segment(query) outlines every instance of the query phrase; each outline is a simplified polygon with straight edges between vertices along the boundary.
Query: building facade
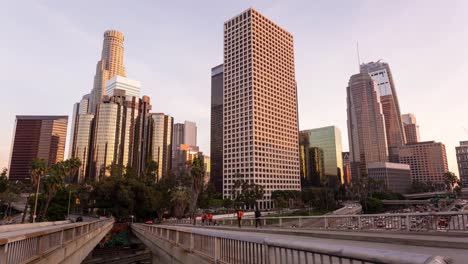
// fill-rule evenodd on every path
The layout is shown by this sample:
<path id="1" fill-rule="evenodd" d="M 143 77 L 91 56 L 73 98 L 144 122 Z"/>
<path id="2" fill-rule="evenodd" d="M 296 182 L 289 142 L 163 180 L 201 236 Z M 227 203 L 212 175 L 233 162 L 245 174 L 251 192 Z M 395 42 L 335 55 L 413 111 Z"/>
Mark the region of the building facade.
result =
<path id="1" fill-rule="evenodd" d="M 91 113 L 95 113 L 97 104 L 101 103 L 101 98 L 105 93 L 106 81 L 117 75 L 125 77 L 126 73 L 123 61 L 124 57 L 124 46 L 123 48 L 124 37 L 121 32 L 114 30 L 107 30 L 104 34 L 103 46 L 102 50 L 101 59 L 96 66 L 96 71 L 93 88 L 91 92 L 89 110 Z"/>
<path id="2" fill-rule="evenodd" d="M 347 90 L 347 117 L 350 154 L 351 177 L 358 177 L 367 175 L 367 164 L 371 162 L 388 162 L 387 136 L 386 136 L 384 119 L 378 86 L 368 73 L 360 73 L 351 76 Z"/>
<path id="3" fill-rule="evenodd" d="M 378 181 L 382 181 L 387 189 L 393 192 L 404 194 L 407 193 L 410 188 L 412 183 L 410 166 L 406 164 L 393 163 L 387 162 L 376 162 L 368 164 L 368 177 Z"/>
<path id="4" fill-rule="evenodd" d="M 106 84 L 105 95 L 112 96 L 115 89 L 124 90 L 126 91 L 126 95 L 129 96 L 140 97 L 140 91 L 141 85 L 139 81 L 129 79 L 125 77 L 118 75 L 116 75 L 108 80 L 107 80 Z"/>
<path id="5" fill-rule="evenodd" d="M 265 192 L 264 199 L 258 203 L 260 208 L 272 207 L 271 192 L 275 190 L 300 190 L 300 180 L 297 101 L 297 94 L 295 77 L 293 36 L 288 32 L 255 10 L 251 8 L 224 22 L 224 57 L 223 96 L 224 100 L 223 111 L 223 148 L 224 154 L 223 163 L 223 197 L 232 197 L 232 189 L 234 182 L 240 179 L 264 186 Z"/>
<path id="6" fill-rule="evenodd" d="M 309 134 L 300 132 L 299 137 L 300 166 L 301 186 L 303 187 L 322 186 L 325 181 L 324 154 L 323 150 L 319 148 L 310 146 L 309 138 Z"/>
<path id="7" fill-rule="evenodd" d="M 217 192 L 222 194 L 223 180 L 222 176 L 223 166 L 223 65 L 221 64 L 211 69 L 211 105 L 210 136 L 210 174 L 211 181 L 214 185 Z"/>
<path id="8" fill-rule="evenodd" d="M 203 154 L 204 153 L 200 152 L 199 147 L 186 144 L 181 144 L 174 149 L 173 157 L 173 162 L 172 167 L 175 169 L 183 169 L 187 168 L 190 163 L 192 162 L 195 157 L 202 156 Z"/>
<path id="9" fill-rule="evenodd" d="M 83 114 L 87 114 L 89 105 L 90 96 L 91 95 L 87 94 L 82 97 L 81 101 L 74 104 L 71 123 L 71 130 L 69 142 L 69 152 L 68 157 L 74 157 L 75 155 L 74 150 L 75 152 L 76 146 L 76 135 L 78 128 L 78 124 L 79 116 Z"/>
<path id="10" fill-rule="evenodd" d="M 173 127 L 173 136 L 172 143 L 173 149 L 177 148 L 179 145 L 184 144 L 184 128 L 185 128 L 183 123 L 175 123 Z"/>
<path id="11" fill-rule="evenodd" d="M 420 141 L 419 126 L 416 121 L 416 119 L 414 115 L 410 113 L 402 115 L 402 119 L 404 126 L 405 134 L 407 143 L 416 143 Z"/>
<path id="12" fill-rule="evenodd" d="M 399 148 L 399 162 L 410 166 L 411 171 L 412 181 L 444 183 L 444 175 L 448 170 L 448 166 L 445 145 L 441 143 L 432 141 L 424 141 L 426 142 L 411 143 Z"/>
<path id="13" fill-rule="evenodd" d="M 91 151 L 93 130 L 94 120 L 94 115 L 85 113 L 78 116 L 76 133 L 75 144 L 73 145 L 74 149 L 72 151 L 72 158 L 78 158 L 81 162 L 81 166 L 78 171 L 78 182 L 83 182 L 89 175 L 89 157 Z"/>
<path id="14" fill-rule="evenodd" d="M 184 142 L 181 144 L 186 144 L 194 146 L 197 146 L 197 127 L 195 122 L 189 121 L 185 121 L 184 124 Z"/>
<path id="15" fill-rule="evenodd" d="M 460 179 L 463 187 L 468 187 L 468 141 L 461 141 L 459 146 L 456 147 L 456 153 L 458 168 Z"/>
<path id="16" fill-rule="evenodd" d="M 47 165 L 52 165 L 64 159 L 64 152 L 67 132 L 68 116 L 16 116 L 16 121 L 14 131 L 12 147 L 9 166 L 9 180 L 14 181 L 30 181 L 31 177 L 31 163 L 35 158 L 44 159 Z"/>
<path id="17" fill-rule="evenodd" d="M 392 162 L 398 162 L 398 148 L 406 143 L 405 134 L 402 122 L 399 104 L 394 81 L 388 63 L 383 62 L 379 61 L 366 63 L 360 65 L 360 69 L 361 73 L 368 73 L 376 83 L 378 87 L 380 95 L 380 100 L 384 117 L 387 142 L 389 159 Z"/>
<path id="18" fill-rule="evenodd" d="M 315 147 L 321 149 L 323 153 L 324 174 L 328 177 L 336 178 L 332 180 L 333 182 L 337 181 L 342 183 L 344 182 L 343 173 L 342 149 L 341 132 L 336 126 L 332 126 L 325 127 L 301 131 L 300 133 L 308 134 L 309 143 L 309 147 Z"/>
<path id="19" fill-rule="evenodd" d="M 152 160 L 157 162 L 158 166 L 157 177 L 156 182 L 168 174 L 172 167 L 172 142 L 173 134 L 172 130 L 174 125 L 172 117 L 163 113 L 155 113 L 151 114 L 152 122 L 152 150 L 151 152 Z"/>

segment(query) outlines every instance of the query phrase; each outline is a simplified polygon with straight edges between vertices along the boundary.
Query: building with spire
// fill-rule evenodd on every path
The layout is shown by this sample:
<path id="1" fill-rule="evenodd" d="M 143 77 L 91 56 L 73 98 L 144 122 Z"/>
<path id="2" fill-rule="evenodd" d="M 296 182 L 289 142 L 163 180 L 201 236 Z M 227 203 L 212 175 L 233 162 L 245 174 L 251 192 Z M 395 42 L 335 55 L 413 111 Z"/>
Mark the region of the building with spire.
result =
<path id="1" fill-rule="evenodd" d="M 384 115 L 382 111 L 381 98 L 377 84 L 368 73 L 363 72 L 351 76 L 347 89 L 347 116 L 349 143 L 349 156 L 351 171 L 351 178 L 364 176 L 368 175 L 367 164 L 373 162 L 388 162 L 388 156 L 387 140 L 385 128 Z"/>
<path id="2" fill-rule="evenodd" d="M 402 119 L 404 126 L 405 134 L 407 142 L 408 143 L 416 143 L 420 141 L 419 126 L 416 121 L 416 119 L 414 115 L 410 113 L 402 115 Z"/>
<path id="3" fill-rule="evenodd" d="M 394 81 L 390 69 L 389 64 L 378 60 L 380 61 L 365 63 L 360 65 L 360 72 L 369 74 L 371 78 L 375 81 L 380 93 L 380 101 L 384 117 L 389 159 L 390 162 L 398 162 L 398 148 L 406 144 L 405 132 L 401 118 L 400 108 L 397 95 Z"/>

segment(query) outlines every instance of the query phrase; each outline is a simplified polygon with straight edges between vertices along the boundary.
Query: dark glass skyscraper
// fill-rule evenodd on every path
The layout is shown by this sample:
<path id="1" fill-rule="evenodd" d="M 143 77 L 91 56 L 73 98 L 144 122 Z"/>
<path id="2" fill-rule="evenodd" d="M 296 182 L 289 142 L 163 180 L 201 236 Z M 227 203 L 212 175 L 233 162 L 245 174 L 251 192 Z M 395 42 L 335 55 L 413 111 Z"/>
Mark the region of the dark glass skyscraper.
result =
<path id="1" fill-rule="evenodd" d="M 217 192 L 222 193 L 223 183 L 223 178 L 222 174 L 223 166 L 223 65 L 221 64 L 211 69 L 211 115 L 210 150 L 210 156 L 211 160 L 210 165 L 211 166 L 210 173 L 211 181 L 214 185 Z"/>
<path id="2" fill-rule="evenodd" d="M 30 173 L 32 160 L 36 158 L 44 159 L 47 165 L 52 165 L 64 159 L 64 151 L 67 132 L 68 116 L 16 116 L 16 120 L 11 157 L 9 169 L 9 180 L 16 181 L 16 180 L 27 181 L 32 177 Z"/>

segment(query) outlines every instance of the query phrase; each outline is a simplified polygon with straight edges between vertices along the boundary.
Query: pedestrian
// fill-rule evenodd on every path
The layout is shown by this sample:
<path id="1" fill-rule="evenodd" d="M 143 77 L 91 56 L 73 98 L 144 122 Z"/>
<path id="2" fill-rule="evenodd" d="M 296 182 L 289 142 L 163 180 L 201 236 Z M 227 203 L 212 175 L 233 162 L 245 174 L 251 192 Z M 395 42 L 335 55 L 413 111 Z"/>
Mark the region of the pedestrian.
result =
<path id="1" fill-rule="evenodd" d="M 213 220 L 213 216 L 212 213 L 209 213 L 208 215 L 209 225 L 212 225 Z"/>
<path id="2" fill-rule="evenodd" d="M 258 228 L 258 226 L 261 226 L 261 219 L 260 221 L 261 214 L 260 210 L 258 208 L 258 206 L 255 212 L 255 227 Z"/>
<path id="3" fill-rule="evenodd" d="M 205 223 L 205 215 L 202 211 L 201 218 L 201 220 L 203 227 Z"/>
<path id="4" fill-rule="evenodd" d="M 243 214 L 242 210 L 239 209 L 237 212 L 238 226 L 240 229 L 241 227 L 241 223 Z"/>

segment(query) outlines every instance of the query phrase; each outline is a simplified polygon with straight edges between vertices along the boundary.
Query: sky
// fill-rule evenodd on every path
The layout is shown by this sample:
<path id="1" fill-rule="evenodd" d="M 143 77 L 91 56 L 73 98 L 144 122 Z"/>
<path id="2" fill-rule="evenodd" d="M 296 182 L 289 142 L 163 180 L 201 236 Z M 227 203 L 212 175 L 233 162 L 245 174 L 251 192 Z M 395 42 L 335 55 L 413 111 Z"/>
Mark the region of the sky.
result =
<path id="1" fill-rule="evenodd" d="M 280 1 L 276 0 L 250 1 L 209 0 L 185 1 L 129 1 L 107 0 L 54 1 L 0 0 L 0 123 L 0 167 L 8 167 L 15 115 L 71 115 L 73 104 L 92 89 L 96 65 L 100 58 L 104 30 L 117 29 L 125 35 L 125 49 L 124 62 L 128 78 L 142 81 L 142 94 L 150 96 L 154 112 L 163 112 L 174 117 L 175 122 L 194 121 L 198 124 L 198 143 L 202 151 L 209 154 L 210 96 L 211 68 L 223 62 L 223 22 L 252 6 L 294 35 L 295 63 L 298 94 L 300 130 L 332 125 L 341 129 L 344 150 L 349 149 L 346 122 L 346 87 L 350 76 L 358 72 L 358 63 L 356 47 L 358 41 L 361 62 L 375 61 L 381 59 L 389 63 L 393 74 L 402 113 L 414 113 L 420 126 L 421 139 L 443 142 L 446 147 L 450 170 L 458 174 L 454 147 L 462 140 L 468 140 L 468 29 L 468 1 L 452 0 L 449 5 L 445 1 L 431 0 L 374 0 Z"/>

